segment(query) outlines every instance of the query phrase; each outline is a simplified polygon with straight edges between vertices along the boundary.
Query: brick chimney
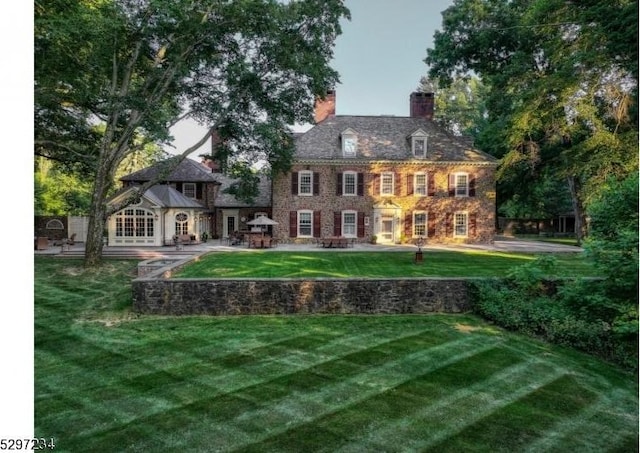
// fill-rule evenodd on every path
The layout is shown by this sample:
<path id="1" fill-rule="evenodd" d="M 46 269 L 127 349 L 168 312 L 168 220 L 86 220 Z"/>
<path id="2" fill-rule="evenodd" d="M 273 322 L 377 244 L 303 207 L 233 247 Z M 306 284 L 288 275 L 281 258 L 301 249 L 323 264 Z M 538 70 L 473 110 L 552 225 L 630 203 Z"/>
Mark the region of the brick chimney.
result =
<path id="1" fill-rule="evenodd" d="M 410 94 L 410 117 L 418 117 L 425 118 L 431 120 L 433 119 L 434 109 L 434 93 L 414 92 Z"/>
<path id="2" fill-rule="evenodd" d="M 212 173 L 219 173 L 221 170 L 220 162 L 216 158 L 217 148 L 221 141 L 219 134 L 215 130 L 211 136 L 211 155 L 214 159 L 204 158 L 201 163 L 206 166 L 210 168 Z"/>
<path id="3" fill-rule="evenodd" d="M 314 120 L 316 124 L 322 121 L 331 116 L 335 116 L 336 95 L 334 90 L 329 90 L 326 95 L 324 99 L 316 98 L 315 105 L 315 109 Z"/>

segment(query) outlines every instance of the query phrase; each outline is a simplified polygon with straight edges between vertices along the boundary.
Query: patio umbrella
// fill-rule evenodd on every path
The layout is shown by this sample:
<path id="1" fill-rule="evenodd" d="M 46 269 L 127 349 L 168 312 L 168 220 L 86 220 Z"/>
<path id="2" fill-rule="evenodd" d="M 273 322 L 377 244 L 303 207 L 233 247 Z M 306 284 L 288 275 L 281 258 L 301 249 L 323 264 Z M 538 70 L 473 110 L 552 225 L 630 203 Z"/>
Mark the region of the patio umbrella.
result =
<path id="1" fill-rule="evenodd" d="M 253 220 L 247 222 L 246 221 L 247 225 L 256 226 L 261 226 L 276 225 L 279 223 L 265 216 L 260 216 Z"/>

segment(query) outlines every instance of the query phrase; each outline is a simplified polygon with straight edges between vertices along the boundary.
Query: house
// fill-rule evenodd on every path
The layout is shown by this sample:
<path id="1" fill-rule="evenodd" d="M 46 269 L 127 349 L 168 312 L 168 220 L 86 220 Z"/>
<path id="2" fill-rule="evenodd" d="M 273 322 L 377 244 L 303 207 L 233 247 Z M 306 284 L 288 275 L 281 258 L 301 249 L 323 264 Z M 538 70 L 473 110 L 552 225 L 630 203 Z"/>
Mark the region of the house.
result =
<path id="1" fill-rule="evenodd" d="M 209 237 L 227 237 L 236 230 L 249 229 L 245 223 L 261 215 L 271 216 L 271 183 L 265 176 L 260 179 L 260 194 L 252 204 L 241 201 L 225 191 L 235 180 L 222 173 L 215 162 L 208 160 L 197 162 L 187 157 L 170 172 L 167 165 L 170 161 L 163 161 L 120 178 L 123 187 L 108 200 L 108 205 L 113 206 L 124 203 L 143 184 L 160 176 L 160 182 L 147 190 L 141 197 L 137 204 L 126 206 L 107 218 L 108 245 L 113 246 L 156 246 L 174 244 L 174 237 L 187 237 L 195 241 L 201 240 L 204 232 Z M 216 138 L 211 141 L 214 148 Z"/>
<path id="2" fill-rule="evenodd" d="M 493 241 L 495 226 L 495 172 L 498 162 L 495 158 L 470 146 L 467 142 L 446 132 L 433 121 L 434 93 L 411 93 L 410 98 L 410 113 L 409 117 L 335 115 L 335 92 L 330 92 L 325 99 L 316 103 L 316 125 L 296 138 L 296 151 L 290 173 L 277 175 L 273 182 L 272 218 L 280 223 L 275 233 L 280 241 L 307 242 L 324 236 L 342 236 L 360 241 L 369 241 L 375 236 L 378 243 L 396 243 L 424 238 L 431 242 L 487 243 Z"/>

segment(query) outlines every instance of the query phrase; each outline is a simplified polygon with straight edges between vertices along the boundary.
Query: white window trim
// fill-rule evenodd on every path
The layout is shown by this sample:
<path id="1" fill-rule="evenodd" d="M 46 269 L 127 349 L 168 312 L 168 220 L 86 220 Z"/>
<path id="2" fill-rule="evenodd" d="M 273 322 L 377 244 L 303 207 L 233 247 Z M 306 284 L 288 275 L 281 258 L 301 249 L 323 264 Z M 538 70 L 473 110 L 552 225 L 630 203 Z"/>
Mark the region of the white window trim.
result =
<path id="1" fill-rule="evenodd" d="M 344 210 L 341 214 L 341 226 L 342 236 L 349 238 L 355 238 L 357 237 L 358 225 L 358 216 L 357 211 L 353 210 Z M 353 214 L 354 218 L 354 233 L 352 234 L 348 234 L 344 233 L 345 229 L 345 216 L 348 214 Z"/>
<path id="2" fill-rule="evenodd" d="M 150 238 L 154 238 L 156 233 L 155 214 L 150 210 L 138 207 L 128 207 L 114 214 L 115 224 L 116 225 L 114 234 L 116 238 L 136 238 L 141 239 Z M 144 234 L 137 234 L 138 228 L 138 219 L 143 219 L 143 230 Z M 153 234 L 147 235 L 150 229 Z M 133 234 L 125 234 L 128 232 L 133 232 Z M 130 224 L 129 228 L 127 228 L 127 224 Z"/>
<path id="3" fill-rule="evenodd" d="M 453 230 L 453 236 L 456 238 L 467 238 L 469 234 L 469 215 L 467 211 L 456 211 L 458 212 L 454 212 L 452 221 L 453 225 L 452 224 Z M 456 222 L 456 217 L 459 215 L 464 215 L 465 223 L 464 225 L 465 229 L 465 234 L 459 234 L 457 233 Z"/>
<path id="4" fill-rule="evenodd" d="M 356 157 L 357 153 L 358 145 L 358 141 L 357 134 L 351 129 L 347 129 L 341 134 L 342 148 L 343 157 Z M 348 152 L 346 146 L 348 141 L 352 141 L 354 146 L 352 152 Z"/>
<path id="5" fill-rule="evenodd" d="M 196 184 L 192 182 L 184 182 L 182 186 L 182 192 L 185 197 L 193 199 L 196 199 L 196 195 L 197 193 L 196 188 Z M 187 187 L 190 187 L 192 190 L 193 196 L 188 195 L 187 192 Z"/>
<path id="6" fill-rule="evenodd" d="M 382 172 L 380 175 L 380 196 L 388 197 L 396 195 L 395 194 L 395 174 L 392 172 Z M 384 176 L 386 175 L 391 175 L 391 189 L 390 193 L 384 193 Z"/>
<path id="7" fill-rule="evenodd" d="M 428 220 L 429 216 L 427 211 L 413 211 L 412 216 L 412 236 L 413 238 L 417 238 L 421 237 L 426 238 L 428 237 Z M 421 215 L 423 214 L 425 215 L 425 219 L 424 228 L 425 231 L 423 235 L 418 235 L 415 233 L 416 221 L 416 215 Z"/>
<path id="8" fill-rule="evenodd" d="M 469 173 L 463 172 L 456 172 L 458 173 L 454 173 L 454 186 L 455 196 L 458 197 L 468 197 L 469 195 Z M 465 176 L 466 178 L 465 192 L 464 194 L 458 193 L 458 176 Z"/>
<path id="9" fill-rule="evenodd" d="M 314 182 L 313 177 L 314 177 L 313 172 L 308 170 L 306 170 L 298 172 L 298 195 L 301 196 L 313 196 L 313 186 Z M 309 193 L 302 192 L 302 188 L 303 186 L 302 181 L 303 175 L 309 175 Z"/>
<path id="10" fill-rule="evenodd" d="M 297 237 L 302 238 L 312 238 L 313 236 L 313 226 L 314 228 L 313 221 L 313 211 L 311 210 L 299 210 L 297 213 Z M 301 214 L 309 214 L 310 218 L 310 234 L 308 235 L 303 235 L 299 232 L 301 232 Z"/>
<path id="11" fill-rule="evenodd" d="M 427 173 L 423 172 L 419 172 L 414 174 L 413 189 L 413 195 L 417 197 L 424 197 L 428 195 L 428 177 Z M 418 176 L 424 176 L 424 193 L 422 194 L 417 192 L 418 185 L 417 180 Z"/>
<path id="12" fill-rule="evenodd" d="M 428 146 L 428 136 L 426 135 L 415 135 L 417 136 L 412 136 L 412 153 L 413 157 L 417 158 L 422 159 L 426 158 L 427 154 Z M 418 140 L 422 140 L 424 142 L 424 146 L 421 155 L 417 155 L 416 152 L 416 147 Z"/>
<path id="13" fill-rule="evenodd" d="M 358 188 L 358 176 L 357 172 L 353 171 L 345 171 L 344 173 L 343 171 L 342 186 L 342 195 L 345 196 L 357 196 Z M 353 191 L 354 189 L 353 193 L 347 193 L 346 188 L 347 187 L 346 178 L 347 175 L 352 175 L 354 180 Z"/>

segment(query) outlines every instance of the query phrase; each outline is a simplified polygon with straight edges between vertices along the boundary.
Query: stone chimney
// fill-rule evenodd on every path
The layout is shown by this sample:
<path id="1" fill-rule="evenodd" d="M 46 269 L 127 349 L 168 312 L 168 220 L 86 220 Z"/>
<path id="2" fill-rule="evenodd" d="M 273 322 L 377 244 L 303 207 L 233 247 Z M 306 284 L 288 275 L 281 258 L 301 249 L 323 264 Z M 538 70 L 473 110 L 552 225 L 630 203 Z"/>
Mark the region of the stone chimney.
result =
<path id="1" fill-rule="evenodd" d="M 326 95 L 324 99 L 317 98 L 315 102 L 315 109 L 314 120 L 316 124 L 322 121 L 331 116 L 335 116 L 336 95 L 334 90 L 329 90 Z"/>
<path id="2" fill-rule="evenodd" d="M 434 109 L 434 93 L 414 92 L 410 94 L 410 117 L 418 117 L 425 118 L 431 120 L 433 119 Z"/>

